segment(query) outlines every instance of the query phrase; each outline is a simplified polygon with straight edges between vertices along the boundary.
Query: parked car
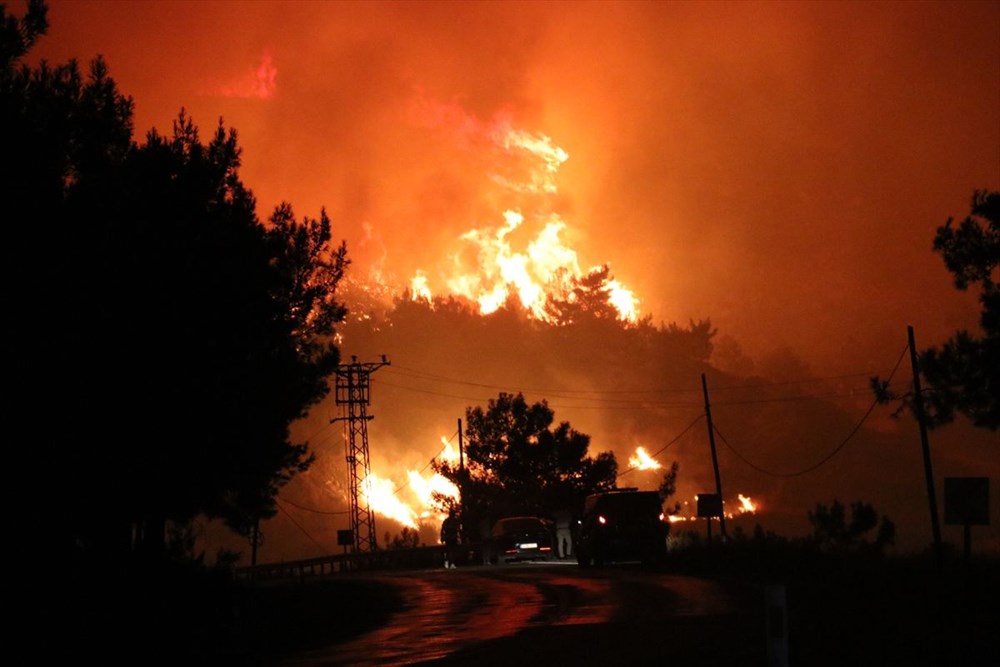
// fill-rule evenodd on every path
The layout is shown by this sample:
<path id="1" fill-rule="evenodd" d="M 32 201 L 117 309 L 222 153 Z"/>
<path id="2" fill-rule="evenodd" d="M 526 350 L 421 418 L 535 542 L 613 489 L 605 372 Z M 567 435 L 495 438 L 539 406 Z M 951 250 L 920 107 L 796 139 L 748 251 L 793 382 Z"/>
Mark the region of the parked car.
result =
<path id="1" fill-rule="evenodd" d="M 626 488 L 592 494 L 586 498 L 582 516 L 579 522 L 574 550 L 581 566 L 602 565 L 613 562 L 638 561 L 648 565 L 662 562 L 667 556 L 666 542 L 668 527 L 659 494 L 655 491 L 640 491 L 634 488 Z"/>
<path id="2" fill-rule="evenodd" d="M 518 516 L 499 519 L 493 526 L 490 538 L 491 562 L 498 563 L 532 560 L 541 560 L 546 561 L 553 557 L 554 536 L 552 522 L 534 516 Z"/>

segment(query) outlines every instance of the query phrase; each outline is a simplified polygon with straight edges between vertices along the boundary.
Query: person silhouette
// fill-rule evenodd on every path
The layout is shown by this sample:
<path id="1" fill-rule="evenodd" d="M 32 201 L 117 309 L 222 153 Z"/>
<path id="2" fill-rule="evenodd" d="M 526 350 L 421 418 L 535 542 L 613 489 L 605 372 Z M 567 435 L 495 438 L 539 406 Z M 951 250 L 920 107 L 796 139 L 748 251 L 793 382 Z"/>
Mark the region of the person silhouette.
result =
<path id="1" fill-rule="evenodd" d="M 440 539 L 445 546 L 444 563 L 445 569 L 454 569 L 456 566 L 457 549 L 459 534 L 459 529 L 458 520 L 455 514 L 455 510 L 452 508 L 442 523 Z"/>
<path id="2" fill-rule="evenodd" d="M 572 553 L 572 533 L 571 529 L 572 515 L 568 510 L 560 509 L 554 513 L 556 533 L 557 552 L 559 560 L 569 557 Z"/>
<path id="3" fill-rule="evenodd" d="M 482 558 L 482 565 L 488 565 L 492 564 L 493 556 L 492 550 L 491 527 L 488 517 L 482 517 L 479 522 L 479 531 L 481 544 Z"/>

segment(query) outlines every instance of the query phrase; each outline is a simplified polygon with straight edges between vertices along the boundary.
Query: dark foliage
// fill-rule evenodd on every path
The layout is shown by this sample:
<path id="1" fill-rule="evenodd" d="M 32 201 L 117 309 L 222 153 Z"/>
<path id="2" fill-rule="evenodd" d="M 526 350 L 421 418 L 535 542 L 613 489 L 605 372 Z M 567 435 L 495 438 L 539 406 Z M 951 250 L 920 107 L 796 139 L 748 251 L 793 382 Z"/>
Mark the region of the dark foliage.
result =
<path id="1" fill-rule="evenodd" d="M 400 533 L 391 537 L 389 532 L 385 532 L 385 543 L 389 549 L 411 549 L 420 546 L 420 535 L 418 530 L 403 526 Z"/>
<path id="2" fill-rule="evenodd" d="M 276 514 L 274 498 L 282 485 L 312 462 L 306 443 L 290 443 L 289 426 L 329 392 L 326 380 L 340 360 L 332 333 L 346 313 L 334 294 L 348 264 L 345 247 L 331 248 L 328 217 L 296 221 L 289 205 L 280 205 L 266 224 L 257 219 L 255 198 L 239 178 L 240 154 L 236 132 L 220 123 L 204 143 L 193 120 L 182 109 L 168 138 L 152 130 L 142 145 L 132 141 L 132 99 L 121 94 L 101 57 L 93 60 L 85 77 L 76 62 L 31 68 L 18 61 L 47 29 L 45 4 L 33 1 L 20 21 L 0 7 L 0 209 L 8 230 L 4 247 L 9 286 L 14 380 L 20 388 L 15 405 L 21 420 L 44 435 L 20 449 L 26 459 L 21 470 L 44 469 L 53 503 L 35 507 L 27 519 L 32 534 L 53 540 L 62 553 L 76 552 L 80 566 L 165 553 L 168 523 L 183 524 L 199 515 L 223 518 L 233 529 L 247 533 L 257 520 Z"/>
<path id="3" fill-rule="evenodd" d="M 779 591 L 785 602 L 781 617 L 786 621 L 789 663 L 816 665 L 881 665 L 888 664 L 933 665 L 948 664 L 979 665 L 995 664 L 1000 652 L 995 628 L 1000 620 L 1000 608 L 996 603 L 1000 582 L 997 553 L 982 554 L 967 561 L 950 550 L 942 570 L 930 551 L 905 556 L 887 555 L 873 549 L 825 549 L 815 536 L 792 539 L 767 531 L 758 525 L 750 535 L 736 529 L 727 543 L 708 542 L 698 533 L 683 533 L 669 553 L 666 569 L 672 573 L 714 578 L 742 592 L 749 583 L 757 604 Z"/>
<path id="4" fill-rule="evenodd" d="M 955 226 L 953 218 L 937 230 L 933 247 L 942 257 L 948 270 L 953 274 L 955 288 L 964 291 L 979 285 L 982 310 L 980 319 L 981 335 L 961 329 L 940 346 L 929 347 L 920 353 L 918 362 L 921 374 L 926 384 L 922 393 L 928 425 L 933 428 L 953 421 L 958 414 L 964 415 L 976 426 L 995 430 L 1000 429 L 1000 281 L 996 278 L 1000 263 L 1000 191 L 979 190 L 973 193 L 970 215 Z M 874 377 L 871 384 L 877 396 L 885 402 L 900 400 L 913 407 L 913 395 L 900 396 L 891 392 L 886 381 Z"/>
<path id="5" fill-rule="evenodd" d="M 554 413 L 544 401 L 529 405 L 522 394 L 515 395 L 501 392 L 497 399 L 491 399 L 486 408 L 472 407 L 466 409 L 464 467 L 446 462 L 434 462 L 435 470 L 451 480 L 461 489 L 463 501 L 462 525 L 467 534 L 474 534 L 483 516 L 491 522 L 501 517 L 523 515 L 547 517 L 560 508 L 578 508 L 588 493 L 614 487 L 617 474 L 617 463 L 612 452 L 602 452 L 593 457 L 588 455 L 590 437 L 576 431 L 566 422 L 554 424 Z"/>
<path id="6" fill-rule="evenodd" d="M 881 517 L 872 505 L 859 501 L 851 503 L 849 520 L 844 504 L 835 499 L 829 507 L 821 503 L 817 504 L 816 508 L 808 513 L 808 518 L 814 532 L 812 538 L 817 546 L 822 550 L 862 550 L 869 549 L 879 552 L 895 542 L 895 524 L 887 517 Z M 869 540 L 868 535 L 875 528 L 878 528 L 874 540 Z"/>

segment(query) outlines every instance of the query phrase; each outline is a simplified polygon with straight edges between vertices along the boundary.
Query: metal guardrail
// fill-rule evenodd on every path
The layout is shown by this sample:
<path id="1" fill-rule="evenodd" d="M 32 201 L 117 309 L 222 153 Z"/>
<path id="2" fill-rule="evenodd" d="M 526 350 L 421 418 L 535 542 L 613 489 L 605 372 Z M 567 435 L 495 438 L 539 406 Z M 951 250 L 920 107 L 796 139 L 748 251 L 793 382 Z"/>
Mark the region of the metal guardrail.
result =
<path id="1" fill-rule="evenodd" d="M 327 576 L 345 573 L 369 571 L 403 570 L 442 567 L 444 559 L 444 547 L 439 545 L 399 549 L 387 549 L 361 553 L 351 552 L 295 561 L 261 564 L 236 568 L 235 573 L 237 579 L 241 581 L 275 581 L 296 579 L 303 580 L 313 577 Z"/>

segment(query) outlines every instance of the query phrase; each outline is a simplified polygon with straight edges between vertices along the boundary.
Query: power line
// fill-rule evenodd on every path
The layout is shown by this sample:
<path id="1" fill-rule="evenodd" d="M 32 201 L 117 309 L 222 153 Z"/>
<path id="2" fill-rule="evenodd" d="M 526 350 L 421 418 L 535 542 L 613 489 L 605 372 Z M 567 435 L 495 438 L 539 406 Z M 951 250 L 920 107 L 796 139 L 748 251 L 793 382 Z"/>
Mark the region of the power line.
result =
<path id="1" fill-rule="evenodd" d="M 782 386 L 808 383 L 832 380 L 839 380 L 858 377 L 865 377 L 866 379 L 884 372 L 885 370 L 877 371 L 855 372 L 846 374 L 775 381 L 758 382 L 753 384 L 712 387 L 713 394 L 719 391 L 751 389 L 758 389 L 776 386 Z"/>
<path id="2" fill-rule="evenodd" d="M 726 445 L 739 459 L 752 468 L 757 471 L 770 476 L 790 478 L 804 475 L 817 469 L 826 463 L 839 453 L 860 429 L 879 403 L 879 399 L 877 397 L 847 435 L 832 451 L 816 463 L 804 469 L 789 473 L 784 473 L 768 470 L 751 462 L 731 445 L 716 426 L 712 426 L 714 431 Z M 905 346 L 889 376 L 890 382 L 909 348 Z"/>
<path id="3" fill-rule="evenodd" d="M 521 387 L 516 389 L 525 393 L 544 394 L 565 394 L 584 399 L 586 394 L 634 394 L 657 393 L 688 393 L 694 390 L 686 389 L 658 389 L 636 390 L 592 390 L 578 389 Z M 398 367 L 394 370 L 394 374 L 412 378 L 437 381 L 446 383 L 463 385 L 496 390 L 507 391 L 512 389 L 507 386 L 476 382 L 428 373 L 419 370 L 402 367 Z"/>
<path id="4" fill-rule="evenodd" d="M 438 454 L 431 458 L 425 466 L 419 471 L 418 475 L 422 475 L 433 463 L 447 448 L 458 433 L 457 431 L 449 437 L 446 445 L 442 447 Z M 396 495 L 410 484 L 409 478 L 406 482 L 392 491 L 393 495 Z"/>
<path id="5" fill-rule="evenodd" d="M 808 400 L 826 400 L 842 398 L 852 398 L 857 397 L 862 390 L 858 390 L 844 393 L 818 394 L 806 394 L 783 396 L 768 398 L 761 398 L 741 400 L 719 401 L 713 402 L 713 406 L 728 406 L 751 405 L 764 403 L 785 402 Z"/>
<path id="6" fill-rule="evenodd" d="M 665 445 L 651 455 L 651 458 L 655 458 L 676 442 L 704 417 L 704 414 L 699 414 L 695 419 L 684 428 L 681 432 Z M 619 478 L 639 468 L 633 466 L 618 474 L 617 477 Z"/>
<path id="7" fill-rule="evenodd" d="M 558 388 L 543 388 L 521 387 L 519 391 L 536 394 L 563 394 L 584 399 L 589 394 L 607 395 L 612 394 L 644 394 L 699 393 L 701 388 L 665 388 L 609 390 L 593 390 Z M 763 388 L 799 384 L 804 384 L 861 377 L 869 378 L 885 371 L 867 371 L 844 374 L 777 381 L 759 382 L 742 385 L 732 385 L 713 388 L 713 392 Z M 389 374 L 419 379 L 505 391 L 511 390 L 510 386 L 506 386 L 472 381 L 430 373 L 416 369 L 396 366 Z"/>
<path id="8" fill-rule="evenodd" d="M 321 544 L 300 524 L 279 504 L 278 509 L 282 511 L 289 520 L 320 549 L 326 550 L 328 547 Z M 287 502 L 286 500 L 281 502 Z"/>
<path id="9" fill-rule="evenodd" d="M 463 400 L 478 401 L 488 400 L 478 396 L 459 395 L 405 386 L 387 382 L 379 379 L 378 384 L 413 392 Z"/>
<path id="10" fill-rule="evenodd" d="M 560 389 L 523 389 L 517 390 L 532 393 L 563 393 L 581 400 L 608 403 L 612 405 L 549 405 L 554 408 L 581 410 L 598 409 L 602 410 L 646 408 L 684 408 L 701 407 L 699 402 L 676 402 L 641 399 L 609 398 L 605 396 L 694 392 L 698 389 L 662 389 L 605 391 Z M 734 454 L 747 465 L 764 474 L 782 477 L 800 476 L 816 469 L 834 457 L 860 429 L 877 405 L 875 401 L 848 434 L 832 452 L 815 464 L 797 472 L 785 473 L 770 471 L 751 462 L 731 445 L 715 425 L 712 429 Z M 778 402 L 810 400 L 825 400 L 857 397 L 857 390 L 846 393 L 805 394 L 715 402 L 715 406 L 734 406 Z M 863 376 L 871 377 L 873 373 L 852 373 L 839 375 L 784 381 L 720 387 L 718 391 L 732 391 L 814 383 L 832 380 L 840 380 Z M 511 389 L 500 386 L 457 379 L 397 366 L 394 370 L 403 377 L 506 391 Z M 484 402 L 492 399 L 440 392 L 381 381 L 383 385 L 407 391 L 458 399 Z M 701 413 L 675 437 L 650 457 L 655 458 L 681 438 L 706 415 Z M 275 497 L 280 501 L 304 511 L 326 515 L 348 514 L 350 510 L 328 511 L 305 507 L 289 500 Z M 447 445 L 418 472 L 422 475 L 445 450 Z M 905 355 L 905 349 L 889 374 L 889 384 Z M 306 439 L 311 440 L 329 428 L 327 423 Z M 392 491 L 395 496 L 409 485 L 408 481 Z M 618 474 L 619 478 L 639 468 L 633 466 Z M 456 436 L 457 431 L 448 440 L 449 445 Z M 292 519 L 282 507 L 284 513 Z"/>
<path id="11" fill-rule="evenodd" d="M 574 405 L 553 403 L 546 399 L 546 403 L 554 409 L 571 410 L 632 410 L 640 408 L 659 409 L 686 409 L 703 407 L 700 402 L 661 401 L 645 399 L 627 399 L 592 397 L 576 397 L 600 404 L 592 405 Z M 828 400 L 846 398 L 853 398 L 867 389 L 858 389 L 847 392 L 801 394 L 764 398 L 759 398 L 740 400 L 717 401 L 713 405 L 726 406 L 751 405 L 765 403 L 810 400 Z M 493 397 L 472 396 L 452 394 L 380 381 L 382 385 L 389 386 L 400 390 L 470 401 L 487 402 Z M 504 391 L 514 391 L 508 388 L 498 388 Z M 767 388 L 768 385 L 760 385 L 756 388 Z"/>
<path id="12" fill-rule="evenodd" d="M 324 515 L 333 515 L 348 514 L 350 510 L 330 511 L 319 510 L 312 508 L 306 507 L 289 500 L 276 496 L 277 499 L 284 503 L 292 506 L 298 509 L 312 513 Z"/>

